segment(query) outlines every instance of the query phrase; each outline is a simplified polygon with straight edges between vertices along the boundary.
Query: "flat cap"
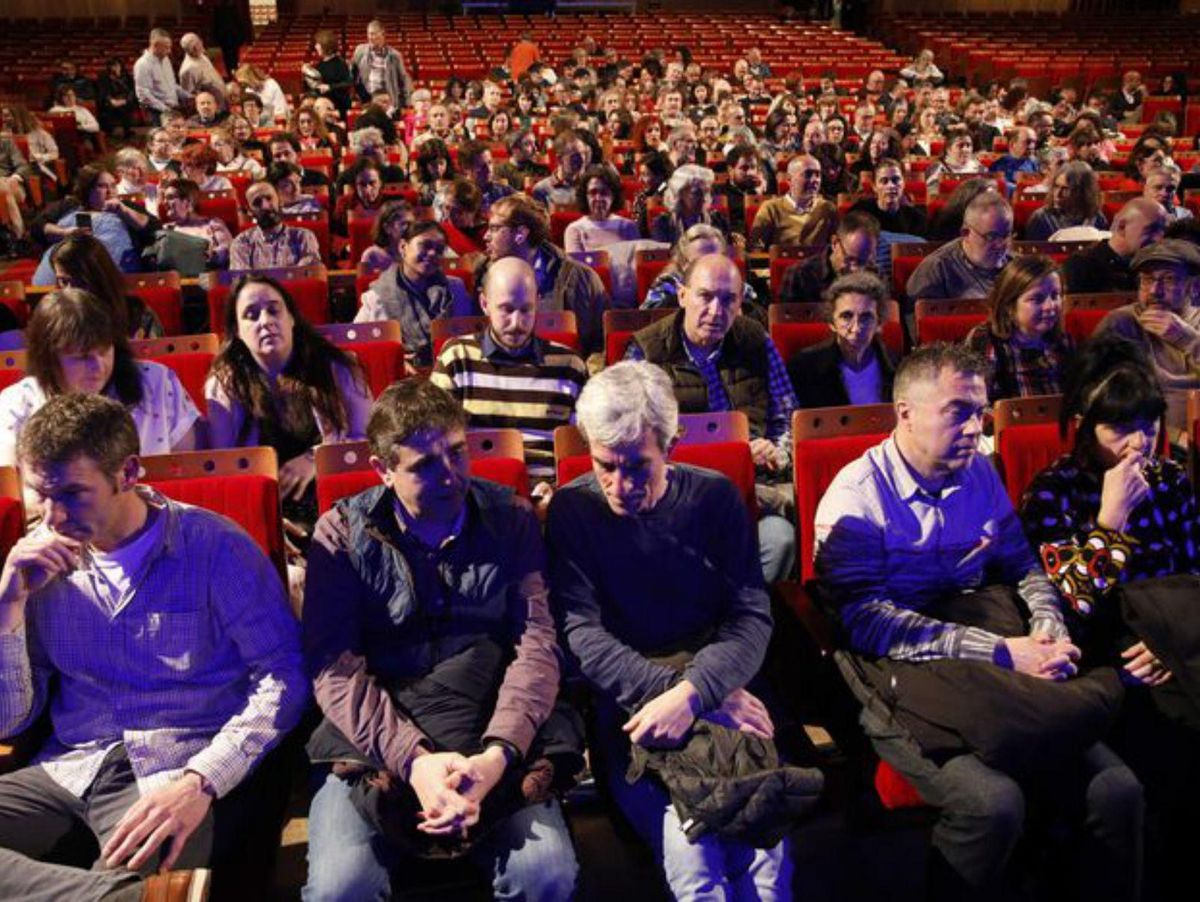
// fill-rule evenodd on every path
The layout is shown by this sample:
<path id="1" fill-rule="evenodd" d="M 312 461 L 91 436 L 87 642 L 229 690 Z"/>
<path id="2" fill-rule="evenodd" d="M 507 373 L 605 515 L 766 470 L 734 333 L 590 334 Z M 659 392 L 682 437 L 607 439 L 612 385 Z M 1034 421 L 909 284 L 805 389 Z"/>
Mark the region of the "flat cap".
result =
<path id="1" fill-rule="evenodd" d="M 1130 266 L 1133 271 L 1139 271 L 1144 268 L 1155 265 L 1175 265 L 1184 267 L 1193 274 L 1200 274 L 1200 248 L 1188 241 L 1180 239 L 1162 239 L 1141 249 L 1132 258 Z"/>

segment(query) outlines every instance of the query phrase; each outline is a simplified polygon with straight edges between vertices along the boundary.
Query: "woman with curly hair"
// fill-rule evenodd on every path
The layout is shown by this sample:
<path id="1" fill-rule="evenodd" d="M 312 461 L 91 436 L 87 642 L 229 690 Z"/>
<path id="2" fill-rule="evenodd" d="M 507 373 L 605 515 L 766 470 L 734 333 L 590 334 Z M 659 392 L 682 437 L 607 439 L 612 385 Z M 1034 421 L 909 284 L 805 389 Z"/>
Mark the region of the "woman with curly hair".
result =
<path id="1" fill-rule="evenodd" d="M 1045 204 L 1033 213 L 1025 229 L 1025 239 L 1032 241 L 1045 241 L 1061 229 L 1072 227 L 1087 226 L 1102 230 L 1107 228 L 1107 220 L 1100 211 L 1100 193 L 1098 180 L 1094 170 L 1085 162 L 1076 160 L 1067 163 L 1060 167 L 1053 179 Z"/>
<path id="2" fill-rule="evenodd" d="M 598 250 L 616 242 L 638 240 L 640 234 L 636 223 L 613 212 L 623 207 L 623 190 L 621 180 L 609 165 L 593 165 L 586 170 L 579 180 L 577 190 L 578 209 L 585 215 L 567 225 L 564 235 L 564 249 L 569 253 Z"/>

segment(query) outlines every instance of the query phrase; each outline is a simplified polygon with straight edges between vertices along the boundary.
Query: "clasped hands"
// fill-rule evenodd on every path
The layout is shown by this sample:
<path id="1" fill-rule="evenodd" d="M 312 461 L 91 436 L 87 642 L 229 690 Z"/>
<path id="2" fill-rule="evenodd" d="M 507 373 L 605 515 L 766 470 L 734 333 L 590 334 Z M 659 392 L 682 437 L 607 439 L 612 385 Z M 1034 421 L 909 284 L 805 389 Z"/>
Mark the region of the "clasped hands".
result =
<path id="1" fill-rule="evenodd" d="M 740 688 L 730 693 L 718 708 L 705 712 L 700 711 L 699 693 L 689 681 L 684 679 L 643 706 L 622 726 L 632 743 L 654 748 L 676 746 L 684 739 L 697 717 L 765 739 L 773 739 L 774 727 L 765 705 L 750 692 Z"/>
<path id="2" fill-rule="evenodd" d="M 1060 681 L 1067 680 L 1078 672 L 1078 664 L 1081 654 L 1080 649 L 1068 640 L 1057 639 L 1045 633 L 1036 633 L 1029 636 L 1004 639 L 998 652 L 996 662 L 1015 671 L 1043 679 Z"/>
<path id="3" fill-rule="evenodd" d="M 504 752 L 498 746 L 491 746 L 479 754 L 468 756 L 453 752 L 419 752 L 410 765 L 408 780 L 421 805 L 419 831 L 432 836 L 465 836 L 470 827 L 478 823 L 483 800 L 502 778 L 507 765 Z"/>

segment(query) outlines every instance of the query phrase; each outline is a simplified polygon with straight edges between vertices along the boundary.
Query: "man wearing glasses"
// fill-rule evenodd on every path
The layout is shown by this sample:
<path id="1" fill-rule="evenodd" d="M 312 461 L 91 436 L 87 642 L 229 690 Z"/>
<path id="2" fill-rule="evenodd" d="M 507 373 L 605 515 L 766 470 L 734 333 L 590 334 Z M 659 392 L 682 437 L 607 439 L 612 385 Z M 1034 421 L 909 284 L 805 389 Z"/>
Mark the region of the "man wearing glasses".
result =
<path id="1" fill-rule="evenodd" d="M 989 189 L 968 203 L 964 216 L 961 237 L 942 246 L 924 259 L 909 278 L 906 288 L 907 297 L 914 301 L 928 299 L 982 298 L 988 295 L 1000 271 L 1009 260 L 1013 226 L 1013 211 L 1003 196 Z"/>
<path id="2" fill-rule="evenodd" d="M 1190 242 L 1178 239 L 1165 239 L 1139 250 L 1132 259 L 1131 267 L 1137 278 L 1137 301 L 1112 311 L 1098 325 L 1096 334 L 1117 334 L 1142 346 L 1153 363 L 1155 372 L 1168 403 L 1167 426 L 1173 444 L 1187 433 L 1186 398 L 1189 389 L 1200 388 L 1200 309 L 1194 305 L 1197 290 L 1200 286 L 1200 249 Z"/>

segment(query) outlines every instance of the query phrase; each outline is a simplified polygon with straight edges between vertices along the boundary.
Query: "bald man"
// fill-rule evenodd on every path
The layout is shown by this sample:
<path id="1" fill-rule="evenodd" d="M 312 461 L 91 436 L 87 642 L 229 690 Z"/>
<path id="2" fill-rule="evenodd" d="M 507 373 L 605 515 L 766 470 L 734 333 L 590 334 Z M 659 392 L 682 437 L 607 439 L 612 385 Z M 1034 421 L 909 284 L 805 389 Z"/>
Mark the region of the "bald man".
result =
<path id="1" fill-rule="evenodd" d="M 527 466 L 538 501 L 547 501 L 555 478 L 553 430 L 573 421 L 576 401 L 588 376 L 584 359 L 569 347 L 534 335 L 539 295 L 534 269 L 520 257 L 504 257 L 489 266 L 480 293 L 480 302 L 488 323 L 479 333 L 453 339 L 442 348 L 429 379 L 454 396 L 466 411 L 471 428 L 517 428 L 524 439 Z"/>
<path id="2" fill-rule="evenodd" d="M 212 95 L 221 110 L 227 106 L 224 82 L 207 55 L 202 39 L 194 33 L 187 33 L 180 39 L 180 45 L 186 55 L 179 68 L 179 81 L 184 90 L 196 97 L 203 90 Z"/>
<path id="3" fill-rule="evenodd" d="M 668 372 L 682 414 L 737 410 L 745 412 L 750 422 L 751 448 L 761 486 L 759 534 L 760 554 L 767 583 L 785 578 L 794 564 L 794 528 L 781 514 L 792 506 L 784 488 L 790 479 L 791 415 L 798 404 L 783 362 L 765 329 L 751 318 L 740 315 L 744 290 L 741 273 L 735 262 L 721 253 L 701 256 L 685 270 L 685 283 L 679 293 L 680 311 L 638 332 L 629 345 L 625 359 L 648 360 Z"/>
<path id="4" fill-rule="evenodd" d="M 1063 271 L 1067 291 L 1071 293 L 1132 292 L 1137 289 L 1137 280 L 1130 264 L 1137 251 L 1163 238 L 1167 224 L 1167 213 L 1159 203 L 1144 197 L 1139 197 L 1128 201 L 1113 220 L 1111 238 L 1072 255 L 1064 262 Z"/>
<path id="5" fill-rule="evenodd" d="M 765 249 L 775 245 L 786 246 L 823 245 L 828 243 L 836 227 L 838 218 L 836 206 L 820 195 L 821 179 L 821 165 L 813 156 L 805 154 L 791 159 L 787 168 L 789 187 L 787 194 L 766 202 L 759 208 L 751 228 L 750 243 L 753 248 Z"/>

